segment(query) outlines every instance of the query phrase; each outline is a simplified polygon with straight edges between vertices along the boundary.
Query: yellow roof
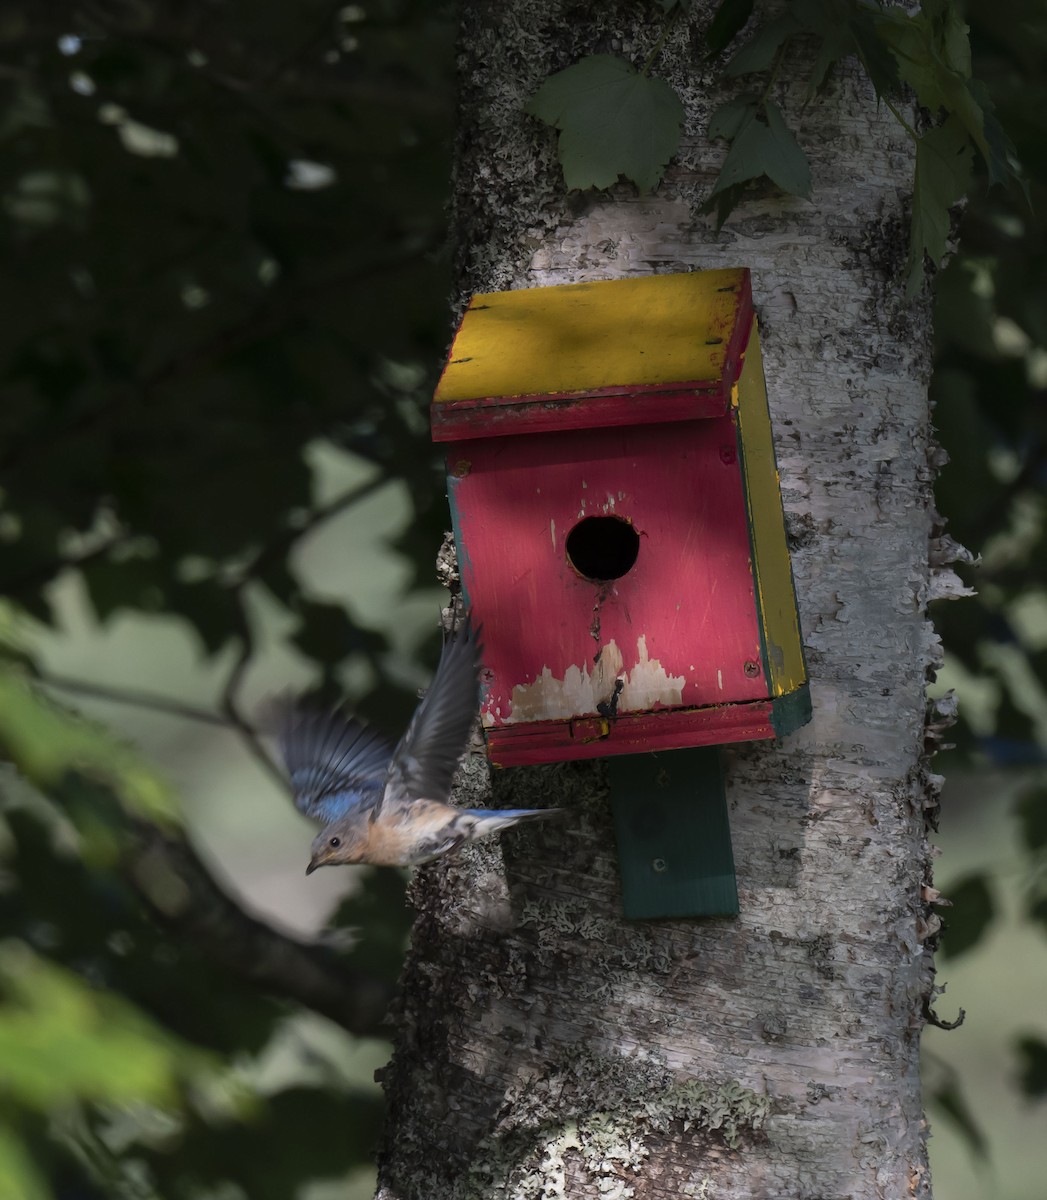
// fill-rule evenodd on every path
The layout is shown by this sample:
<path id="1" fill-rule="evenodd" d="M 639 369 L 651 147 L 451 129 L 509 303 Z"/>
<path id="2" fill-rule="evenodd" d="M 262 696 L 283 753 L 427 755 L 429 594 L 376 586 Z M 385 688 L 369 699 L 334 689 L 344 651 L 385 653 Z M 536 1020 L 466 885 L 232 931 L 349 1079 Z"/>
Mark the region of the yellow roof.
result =
<path id="1" fill-rule="evenodd" d="M 648 276 L 474 295 L 462 322 L 434 398 L 437 404 L 491 397 L 554 394 L 634 385 L 647 386 L 696 381 L 718 381 L 742 298 L 747 295 L 746 270 L 737 269 Z"/>

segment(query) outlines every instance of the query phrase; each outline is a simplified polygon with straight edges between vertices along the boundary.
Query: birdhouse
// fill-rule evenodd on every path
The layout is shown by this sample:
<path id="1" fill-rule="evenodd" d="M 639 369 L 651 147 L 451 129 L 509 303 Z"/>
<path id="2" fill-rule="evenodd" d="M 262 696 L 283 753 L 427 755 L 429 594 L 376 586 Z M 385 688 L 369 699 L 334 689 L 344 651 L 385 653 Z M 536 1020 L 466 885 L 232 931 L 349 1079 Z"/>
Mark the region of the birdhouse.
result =
<path id="1" fill-rule="evenodd" d="M 432 405 L 433 438 L 447 447 L 448 487 L 463 590 L 484 634 L 485 687 L 481 713 L 490 759 L 501 766 L 708 746 L 784 735 L 810 719 L 810 707 L 749 274 L 740 269 L 642 277 L 475 295 L 460 325 Z"/>

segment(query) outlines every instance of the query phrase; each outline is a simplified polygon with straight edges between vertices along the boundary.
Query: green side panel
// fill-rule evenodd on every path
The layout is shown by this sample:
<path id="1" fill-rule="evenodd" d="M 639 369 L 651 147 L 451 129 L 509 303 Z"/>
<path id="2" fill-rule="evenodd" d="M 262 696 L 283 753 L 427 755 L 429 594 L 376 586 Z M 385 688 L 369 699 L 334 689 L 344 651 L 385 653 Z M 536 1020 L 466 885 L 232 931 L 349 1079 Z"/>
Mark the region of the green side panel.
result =
<path id="1" fill-rule="evenodd" d="M 639 919 L 738 914 L 739 908 L 719 747 L 705 747 L 665 753 L 613 757 L 608 760 L 611 797 L 616 830 L 625 917 Z"/>
<path id="2" fill-rule="evenodd" d="M 812 707 L 809 686 L 805 684 L 797 690 L 775 700 L 772 704 L 771 723 L 778 737 L 786 736 L 808 723 L 812 717 Z"/>

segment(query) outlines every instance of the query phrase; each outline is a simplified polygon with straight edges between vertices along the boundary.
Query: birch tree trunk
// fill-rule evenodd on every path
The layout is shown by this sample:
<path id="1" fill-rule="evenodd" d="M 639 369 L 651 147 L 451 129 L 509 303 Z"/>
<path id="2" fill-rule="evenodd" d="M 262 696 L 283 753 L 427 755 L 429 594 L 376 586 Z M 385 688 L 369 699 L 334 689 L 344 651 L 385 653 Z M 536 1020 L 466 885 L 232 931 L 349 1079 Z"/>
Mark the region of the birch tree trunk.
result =
<path id="1" fill-rule="evenodd" d="M 383 1075 L 390 1108 L 379 1179 L 380 1200 L 504 1197 L 894 1197 L 930 1195 L 918 1071 L 919 1036 L 934 977 L 925 937 L 937 926 L 925 900 L 930 875 L 924 816 L 936 793 L 925 759 L 925 679 L 938 651 L 925 604 L 952 585 L 950 573 L 930 565 L 935 452 L 928 413 L 929 303 L 904 303 L 898 274 L 905 255 L 913 160 L 907 138 L 856 67 L 846 66 L 824 97 L 802 110 L 802 78 L 783 79 L 779 89 L 813 165 L 812 202 L 767 193 L 744 202 L 720 233 L 699 210 L 724 154 L 704 136 L 709 113 L 726 99 L 695 38 L 713 10 L 702 2 L 675 28 L 654 68 L 686 99 L 685 147 L 655 195 L 640 197 L 624 183 L 610 194 L 564 195 L 552 134 L 521 111 L 545 76 L 592 52 L 614 52 L 641 63 L 657 38 L 659 4 L 467 0 L 462 4 L 461 103 L 454 209 L 462 293 L 703 268 L 751 267 L 814 702 L 813 724 L 778 743 L 742 745 L 729 752 L 728 797 L 741 904 L 739 918 L 630 923 L 622 919 L 605 765 L 598 761 L 497 772 L 492 785 L 482 756 L 468 761 L 457 792 L 461 802 L 516 806 L 553 802 L 571 809 L 567 823 L 520 830 L 419 871 L 412 889 L 418 918 L 403 981 L 393 1062 Z"/>

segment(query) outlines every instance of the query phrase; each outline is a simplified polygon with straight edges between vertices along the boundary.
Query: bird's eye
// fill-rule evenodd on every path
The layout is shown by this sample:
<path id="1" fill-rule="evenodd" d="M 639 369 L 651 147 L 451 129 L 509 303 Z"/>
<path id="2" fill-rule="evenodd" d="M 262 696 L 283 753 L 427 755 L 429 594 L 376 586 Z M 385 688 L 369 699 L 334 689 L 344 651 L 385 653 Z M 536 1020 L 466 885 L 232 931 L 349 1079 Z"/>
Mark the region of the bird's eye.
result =
<path id="1" fill-rule="evenodd" d="M 341 844 L 341 839 L 338 837 L 331 837 L 329 840 L 329 846 L 332 848 L 338 848 Z"/>

